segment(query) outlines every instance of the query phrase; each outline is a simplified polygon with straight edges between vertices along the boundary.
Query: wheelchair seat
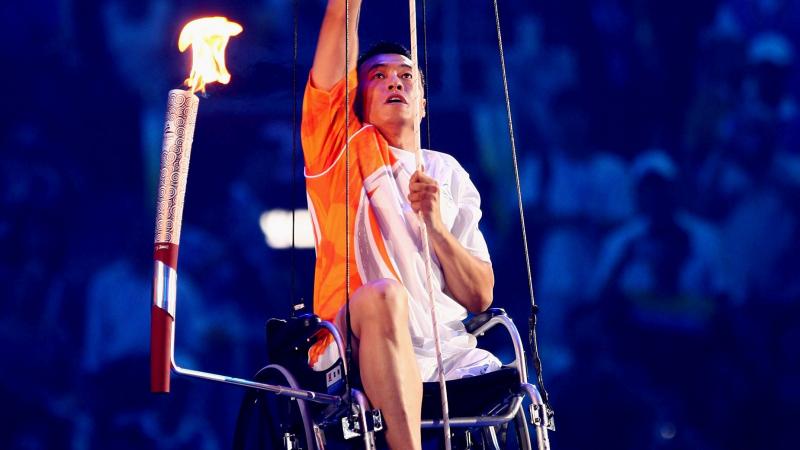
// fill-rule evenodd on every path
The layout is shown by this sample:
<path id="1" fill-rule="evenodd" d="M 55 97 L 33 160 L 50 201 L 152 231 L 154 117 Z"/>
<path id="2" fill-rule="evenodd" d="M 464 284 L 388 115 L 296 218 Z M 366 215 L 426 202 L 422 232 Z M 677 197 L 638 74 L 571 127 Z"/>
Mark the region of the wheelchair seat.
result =
<path id="1" fill-rule="evenodd" d="M 488 414 L 497 404 L 499 399 L 505 399 L 519 393 L 520 380 L 518 371 L 514 368 L 505 367 L 496 371 L 476 376 L 446 381 L 447 387 L 449 410 L 451 416 L 456 417 L 482 416 Z M 441 394 L 438 382 L 424 382 L 423 387 L 422 414 L 423 419 L 441 419 Z"/>

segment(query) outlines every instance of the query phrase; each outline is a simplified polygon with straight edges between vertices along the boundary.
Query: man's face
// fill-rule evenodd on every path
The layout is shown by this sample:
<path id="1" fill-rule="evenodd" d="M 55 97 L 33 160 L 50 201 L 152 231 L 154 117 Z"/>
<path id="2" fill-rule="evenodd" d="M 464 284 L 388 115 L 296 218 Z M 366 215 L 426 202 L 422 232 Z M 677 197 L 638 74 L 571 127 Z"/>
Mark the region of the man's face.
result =
<path id="1" fill-rule="evenodd" d="M 418 114 L 417 120 L 421 120 L 424 115 L 425 103 L 419 71 L 412 64 L 411 60 L 402 55 L 396 54 L 379 54 L 370 58 L 363 63 L 359 70 L 359 88 L 361 95 L 364 121 L 380 128 L 384 126 L 409 126 L 413 124 L 415 109 Z"/>

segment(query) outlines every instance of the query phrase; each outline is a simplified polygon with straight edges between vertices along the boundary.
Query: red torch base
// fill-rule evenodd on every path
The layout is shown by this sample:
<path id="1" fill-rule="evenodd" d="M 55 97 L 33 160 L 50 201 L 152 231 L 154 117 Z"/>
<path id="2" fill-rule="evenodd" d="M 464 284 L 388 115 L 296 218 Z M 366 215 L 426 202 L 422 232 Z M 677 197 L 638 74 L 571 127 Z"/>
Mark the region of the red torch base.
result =
<path id="1" fill-rule="evenodd" d="M 151 305 L 151 343 L 150 354 L 151 376 L 150 380 L 151 392 L 156 393 L 170 393 L 170 382 L 171 360 L 170 351 L 173 347 L 172 339 L 173 337 L 173 325 L 174 319 L 167 311 L 155 305 Z"/>

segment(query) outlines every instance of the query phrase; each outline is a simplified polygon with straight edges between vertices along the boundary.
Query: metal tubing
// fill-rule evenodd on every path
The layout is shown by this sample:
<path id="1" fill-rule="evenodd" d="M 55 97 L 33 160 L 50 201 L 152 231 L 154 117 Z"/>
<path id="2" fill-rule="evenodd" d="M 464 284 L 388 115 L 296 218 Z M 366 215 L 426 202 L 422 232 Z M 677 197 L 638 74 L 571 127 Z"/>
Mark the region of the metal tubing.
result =
<path id="1" fill-rule="evenodd" d="M 283 386 L 266 384 L 243 379 L 178 367 L 173 359 L 172 367 L 173 371 L 179 375 L 236 385 L 260 390 L 273 393 L 279 395 L 326 404 L 338 404 L 342 401 L 340 397 L 317 392 Z"/>
<path id="2" fill-rule="evenodd" d="M 528 424 L 524 408 L 521 408 L 515 417 L 515 422 L 517 433 L 517 440 L 519 444 L 521 450 L 532 450 L 529 431 Z"/>
<path id="3" fill-rule="evenodd" d="M 497 437 L 496 431 L 494 427 L 487 427 L 483 429 L 483 433 L 484 437 L 488 440 L 492 450 L 500 450 L 500 446 Z"/>
<path id="4" fill-rule="evenodd" d="M 351 394 L 354 398 L 360 410 L 358 415 L 365 447 L 365 450 L 375 450 L 376 448 L 374 432 L 368 429 L 367 418 L 366 420 L 367 413 L 370 409 L 370 405 L 366 396 L 359 389 L 351 389 Z"/>
<path id="5" fill-rule="evenodd" d="M 508 365 L 517 368 L 520 378 L 520 382 L 523 384 L 527 383 L 527 368 L 524 350 L 524 344 L 512 319 L 506 315 L 499 315 L 493 317 L 484 324 L 475 330 L 472 334 L 476 336 L 480 336 L 496 325 L 503 325 L 508 332 L 511 338 L 515 353 L 515 361 Z"/>
<path id="6" fill-rule="evenodd" d="M 550 450 L 550 446 L 548 432 L 548 419 L 545 407 L 540 394 L 537 388 L 531 384 L 527 383 L 523 383 L 522 389 L 525 390 L 533 405 L 539 407 L 535 411 L 531 411 L 532 416 L 531 419 L 535 429 L 538 448 L 540 450 Z M 534 417 L 535 413 L 540 417 Z"/>
<path id="7" fill-rule="evenodd" d="M 513 419 L 522 404 L 522 396 L 517 396 L 513 398 L 508 410 L 505 414 L 497 416 L 480 416 L 453 418 L 450 419 L 449 423 L 451 427 L 469 427 L 492 426 L 501 425 L 508 422 Z M 432 428 L 441 428 L 444 422 L 440 419 L 433 419 L 431 420 L 424 420 L 420 423 L 423 429 Z"/>
<path id="8" fill-rule="evenodd" d="M 313 445 L 314 434 L 311 426 L 312 420 L 306 404 L 304 400 L 298 400 L 297 403 L 304 429 L 305 435 L 305 445 L 309 446 Z M 274 370 L 281 374 L 291 388 L 295 389 L 299 389 L 299 384 L 294 376 L 284 367 L 277 364 L 271 364 L 264 368 Z"/>

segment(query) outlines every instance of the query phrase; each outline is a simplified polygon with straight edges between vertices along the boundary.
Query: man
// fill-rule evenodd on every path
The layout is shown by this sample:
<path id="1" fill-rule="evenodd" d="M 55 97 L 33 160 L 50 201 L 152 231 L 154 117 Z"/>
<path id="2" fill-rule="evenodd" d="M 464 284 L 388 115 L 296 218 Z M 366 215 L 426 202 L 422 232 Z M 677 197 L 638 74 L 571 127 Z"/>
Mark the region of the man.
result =
<path id="1" fill-rule="evenodd" d="M 450 155 L 424 150 L 425 173 L 415 170 L 414 131 L 425 111 L 421 75 L 400 45 L 383 43 L 357 60 L 357 24 L 362 1 L 351 0 L 349 72 L 345 80 L 345 0 L 329 0 L 304 98 L 302 133 L 308 199 L 315 233 L 316 262 L 314 296 L 314 309 L 323 319 L 332 320 L 346 334 L 345 307 L 346 235 L 349 239 L 351 328 L 354 336 L 353 347 L 364 388 L 373 407 L 381 409 L 387 424 L 386 439 L 392 449 L 420 449 L 421 382 L 438 378 L 418 216 L 420 212 L 428 228 L 433 264 L 432 275 L 446 377 L 450 379 L 483 373 L 498 368 L 501 363 L 489 353 L 475 348 L 474 338 L 466 332 L 461 322 L 468 311 L 478 313 L 491 304 L 494 277 L 485 241 L 477 226 L 481 215 L 479 195 L 464 169 Z M 344 147 L 349 138 L 349 181 Z M 345 201 L 345 183 L 349 184 L 349 205 Z M 345 108 L 346 91 L 350 102 Z"/>

